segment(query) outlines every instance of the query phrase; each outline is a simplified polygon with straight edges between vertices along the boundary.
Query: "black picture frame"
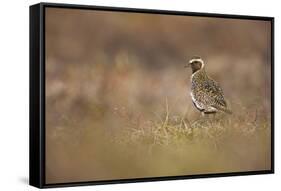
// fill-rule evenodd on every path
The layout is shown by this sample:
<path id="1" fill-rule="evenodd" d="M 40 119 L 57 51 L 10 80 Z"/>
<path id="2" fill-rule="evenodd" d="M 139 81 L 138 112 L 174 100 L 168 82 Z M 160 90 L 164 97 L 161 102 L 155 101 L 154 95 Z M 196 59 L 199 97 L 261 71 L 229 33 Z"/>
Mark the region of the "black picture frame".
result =
<path id="1" fill-rule="evenodd" d="M 251 16 L 245 15 L 232 15 L 224 14 L 202 13 L 176 11 L 158 10 L 111 7 L 65 4 L 42 3 L 30 6 L 30 83 L 30 120 L 29 159 L 29 184 L 39 188 L 46 188 L 72 186 L 97 185 L 102 184 L 125 183 L 153 181 L 174 180 L 180 179 L 203 178 L 215 177 L 238 176 L 246 175 L 269 174 L 274 173 L 274 18 L 272 17 Z M 87 10 L 116 11 L 121 12 L 146 13 L 170 15 L 196 16 L 203 17 L 225 18 L 238 19 L 258 20 L 271 21 L 271 116 L 272 114 L 271 123 L 271 170 L 224 173 L 207 174 L 178 176 L 174 176 L 146 178 L 98 181 L 76 182 L 71 182 L 51 184 L 46 184 L 45 179 L 45 9 L 49 7 Z"/>

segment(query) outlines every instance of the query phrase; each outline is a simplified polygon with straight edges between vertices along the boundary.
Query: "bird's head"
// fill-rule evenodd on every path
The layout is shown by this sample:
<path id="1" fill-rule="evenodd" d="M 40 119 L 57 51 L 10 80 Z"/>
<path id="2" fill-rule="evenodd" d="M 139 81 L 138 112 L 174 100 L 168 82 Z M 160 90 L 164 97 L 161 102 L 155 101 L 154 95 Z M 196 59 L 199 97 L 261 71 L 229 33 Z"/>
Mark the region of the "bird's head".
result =
<path id="1" fill-rule="evenodd" d="M 192 57 L 187 64 L 187 65 L 184 66 L 187 67 L 191 67 L 192 71 L 192 73 L 194 73 L 199 70 L 203 68 L 204 66 L 204 62 L 200 57 L 196 56 L 194 57 Z"/>

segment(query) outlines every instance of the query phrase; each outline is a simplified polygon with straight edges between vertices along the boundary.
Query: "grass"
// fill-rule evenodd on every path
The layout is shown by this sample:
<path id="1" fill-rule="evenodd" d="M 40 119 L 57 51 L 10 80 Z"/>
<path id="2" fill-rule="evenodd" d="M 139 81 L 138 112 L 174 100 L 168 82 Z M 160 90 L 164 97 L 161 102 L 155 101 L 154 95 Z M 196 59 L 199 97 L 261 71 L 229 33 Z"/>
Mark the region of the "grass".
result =
<path id="1" fill-rule="evenodd" d="M 214 116 L 208 116 L 200 117 L 199 115 L 197 120 L 190 120 L 186 112 L 181 115 L 173 115 L 169 110 L 169 105 L 166 98 L 165 110 L 163 115 L 155 115 L 154 119 L 141 123 L 134 120 L 130 121 L 133 117 L 125 117 L 130 124 L 122 131 L 112 138 L 112 142 L 120 153 L 132 154 L 135 165 L 145 169 L 141 174 L 147 176 L 199 174 L 204 173 L 231 172 L 270 169 L 270 120 L 261 115 L 258 110 L 249 111 L 246 108 L 230 115 L 221 113 Z"/>
<path id="2" fill-rule="evenodd" d="M 154 120 L 149 120 L 144 123 L 146 125 L 142 125 L 131 120 L 129 116 L 126 116 L 126 120 L 131 124 L 126 129 L 121 136 L 119 135 L 114 140 L 119 143 L 130 144 L 134 143 L 143 144 L 159 145 L 180 144 L 185 144 L 183 142 L 208 141 L 217 148 L 221 141 L 228 136 L 250 136 L 260 132 L 268 131 L 270 125 L 266 119 L 258 119 L 258 113 L 257 109 L 253 117 L 245 110 L 237 114 L 230 115 L 222 113 L 207 115 L 192 121 L 187 117 L 187 112 L 181 115 L 172 115 L 169 110 L 168 100 L 166 98 L 165 111 L 164 115 L 160 116 L 156 114 Z"/>

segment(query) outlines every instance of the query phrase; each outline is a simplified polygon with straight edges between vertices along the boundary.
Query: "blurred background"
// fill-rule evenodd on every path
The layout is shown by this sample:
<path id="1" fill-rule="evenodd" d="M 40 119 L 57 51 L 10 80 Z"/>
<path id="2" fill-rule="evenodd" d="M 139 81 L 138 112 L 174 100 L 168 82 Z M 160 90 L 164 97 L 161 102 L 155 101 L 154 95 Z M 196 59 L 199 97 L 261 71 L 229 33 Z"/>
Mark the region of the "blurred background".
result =
<path id="1" fill-rule="evenodd" d="M 270 22 L 264 21 L 150 14 L 47 8 L 46 14 L 46 182 L 50 183 L 147 177 L 258 170 L 270 169 L 270 148 L 271 60 L 271 39 Z M 191 71 L 183 67 L 193 55 L 201 56 L 205 60 L 207 73 L 214 79 L 220 83 L 233 114 L 222 122 L 216 123 L 220 132 L 214 132 L 215 128 L 210 132 L 215 138 L 198 136 L 190 138 L 165 138 L 166 144 L 155 144 L 149 136 L 155 135 L 154 124 L 163 121 L 167 115 L 167 105 L 170 119 L 166 122 L 173 126 L 179 118 L 184 118 L 192 124 L 201 116 L 193 106 L 189 94 Z M 184 130 L 183 134 L 191 134 Z M 220 129 L 230 129 L 227 132 Z"/>

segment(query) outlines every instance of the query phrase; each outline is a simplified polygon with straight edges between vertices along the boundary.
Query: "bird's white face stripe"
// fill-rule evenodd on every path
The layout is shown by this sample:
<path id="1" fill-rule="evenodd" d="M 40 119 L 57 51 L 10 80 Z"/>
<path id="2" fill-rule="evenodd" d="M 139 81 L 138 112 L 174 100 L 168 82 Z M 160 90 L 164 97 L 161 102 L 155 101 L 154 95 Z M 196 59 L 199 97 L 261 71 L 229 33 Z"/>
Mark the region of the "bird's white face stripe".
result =
<path id="1" fill-rule="evenodd" d="M 195 59 L 191 59 L 189 62 L 189 63 L 196 62 L 201 62 L 203 64 L 204 63 L 202 59 L 200 58 L 193 58 Z"/>

